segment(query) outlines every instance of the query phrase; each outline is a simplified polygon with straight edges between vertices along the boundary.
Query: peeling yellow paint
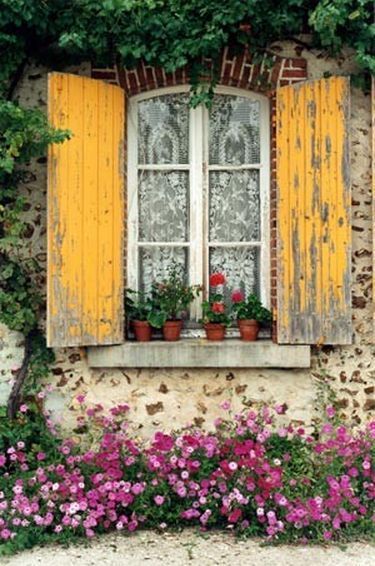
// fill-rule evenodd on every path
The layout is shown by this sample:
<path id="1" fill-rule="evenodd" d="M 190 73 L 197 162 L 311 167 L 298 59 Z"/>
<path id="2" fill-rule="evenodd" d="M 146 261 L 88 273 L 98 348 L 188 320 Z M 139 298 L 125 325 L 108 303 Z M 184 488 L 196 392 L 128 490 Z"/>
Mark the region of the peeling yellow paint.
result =
<path id="1" fill-rule="evenodd" d="M 349 80 L 343 77 L 333 77 L 279 88 L 277 94 L 277 169 L 278 203 L 277 223 L 278 227 L 278 339 L 280 343 L 297 343 L 344 344 L 351 343 L 351 309 L 350 288 L 351 250 L 349 157 L 348 136 L 349 104 Z"/>
<path id="2" fill-rule="evenodd" d="M 120 343 L 123 339 L 123 206 L 124 174 L 122 161 L 124 152 L 124 92 L 119 87 L 81 76 L 53 72 L 49 77 L 49 119 L 54 126 L 72 130 L 73 138 L 60 145 L 54 144 L 49 149 L 48 178 L 48 312 L 47 318 L 48 342 L 50 346 L 63 346 L 109 344 Z"/>

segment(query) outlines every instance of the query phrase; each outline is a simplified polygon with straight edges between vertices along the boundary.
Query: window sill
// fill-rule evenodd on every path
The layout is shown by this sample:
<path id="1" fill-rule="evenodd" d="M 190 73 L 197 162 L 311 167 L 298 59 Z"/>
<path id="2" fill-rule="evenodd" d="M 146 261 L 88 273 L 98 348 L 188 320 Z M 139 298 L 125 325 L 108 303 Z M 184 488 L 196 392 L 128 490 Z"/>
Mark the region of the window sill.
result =
<path id="1" fill-rule="evenodd" d="M 238 339 L 226 339 L 222 342 L 210 342 L 202 338 L 190 338 L 176 342 L 154 341 L 145 343 L 129 342 L 114 346 L 88 347 L 88 360 L 90 367 L 153 368 L 160 367 L 165 368 L 202 367 L 225 368 L 310 368 L 310 347 L 303 345 L 278 345 L 269 340 L 259 340 L 255 342 L 244 342 Z"/>

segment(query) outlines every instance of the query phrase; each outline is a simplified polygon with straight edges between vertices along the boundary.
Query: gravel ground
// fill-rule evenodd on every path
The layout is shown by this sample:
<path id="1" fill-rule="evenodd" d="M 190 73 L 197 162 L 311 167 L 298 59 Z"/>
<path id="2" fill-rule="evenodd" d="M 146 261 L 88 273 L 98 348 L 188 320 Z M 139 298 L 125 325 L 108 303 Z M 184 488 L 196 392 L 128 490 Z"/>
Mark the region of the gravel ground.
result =
<path id="1" fill-rule="evenodd" d="M 351 544 L 346 547 L 331 546 L 327 547 L 313 546 L 260 546 L 259 542 L 252 540 L 241 541 L 233 538 L 230 534 L 200 534 L 188 530 L 178 534 L 142 532 L 129 536 L 113 535 L 103 536 L 85 545 L 72 546 L 68 549 L 57 546 L 38 548 L 17 555 L 13 557 L 0 559 L 0 563 L 5 566 L 38 566 L 42 565 L 63 566 L 167 566 L 211 566 L 215 565 L 226 566 L 249 566 L 253 564 L 261 564 L 265 566 L 375 566 L 375 546 L 361 543 Z"/>

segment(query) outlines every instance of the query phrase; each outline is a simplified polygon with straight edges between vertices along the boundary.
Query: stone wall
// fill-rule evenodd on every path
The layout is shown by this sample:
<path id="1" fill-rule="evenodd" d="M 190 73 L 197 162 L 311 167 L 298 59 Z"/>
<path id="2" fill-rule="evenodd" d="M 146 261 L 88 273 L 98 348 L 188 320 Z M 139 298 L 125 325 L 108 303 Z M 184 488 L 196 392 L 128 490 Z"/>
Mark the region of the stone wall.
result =
<path id="1" fill-rule="evenodd" d="M 344 418 L 353 423 L 361 423 L 375 414 L 375 348 L 372 344 L 373 329 L 372 278 L 372 205 L 371 182 L 371 126 L 370 97 L 353 87 L 351 129 L 353 211 L 352 216 L 353 254 L 352 291 L 353 309 L 354 345 L 347 347 L 314 349 L 311 370 L 232 370 L 198 369 L 168 370 L 93 370 L 88 367 L 85 349 L 56 350 L 56 361 L 49 379 L 52 388 L 46 399 L 46 407 L 51 409 L 56 420 L 63 422 L 66 427 L 72 426 L 79 411 L 75 398 L 80 393 L 86 394 L 89 403 L 99 402 L 107 407 L 120 402 L 128 402 L 132 409 L 131 418 L 142 434 L 148 435 L 155 428 L 176 428 L 189 422 L 208 427 L 220 413 L 219 404 L 223 399 L 231 399 L 235 410 L 247 404 L 266 402 L 286 402 L 289 408 L 288 414 L 297 422 L 307 423 L 320 414 L 321 407 L 317 400 L 322 384 L 327 384 L 336 394 Z M 22 187 L 30 205 L 25 215 L 29 225 L 23 253 L 36 256 L 41 265 L 40 283 L 45 283 L 46 249 L 46 161 L 42 159 L 32 165 L 30 182 Z M 282 57 L 304 57 L 307 61 L 308 77 L 312 79 L 321 77 L 326 73 L 342 73 L 355 71 L 352 54 L 348 53 L 339 62 L 326 58 L 322 52 L 305 50 L 292 44 L 273 45 L 274 52 Z M 5 402 L 14 373 L 22 358 L 22 336 L 0 327 L 0 402 Z M 21 82 L 17 94 L 23 105 L 46 107 L 46 68 L 28 68 Z M 89 66 L 83 66 L 75 72 L 89 74 Z"/>

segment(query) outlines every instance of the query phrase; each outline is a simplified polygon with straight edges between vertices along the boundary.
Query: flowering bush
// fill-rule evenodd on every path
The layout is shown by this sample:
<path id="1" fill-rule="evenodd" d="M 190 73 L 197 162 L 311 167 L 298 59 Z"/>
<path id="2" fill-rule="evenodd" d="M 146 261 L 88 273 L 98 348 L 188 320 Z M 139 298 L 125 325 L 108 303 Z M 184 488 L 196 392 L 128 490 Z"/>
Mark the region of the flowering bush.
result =
<path id="1" fill-rule="evenodd" d="M 157 432 L 149 443 L 132 438 L 127 425 L 128 405 L 118 405 L 105 415 L 100 404 L 86 410 L 87 417 L 79 419 L 76 436 L 85 431 L 102 431 L 97 442 L 84 448 L 71 439 L 59 439 L 50 422 L 44 427 L 40 416 L 24 406 L 15 423 L 0 422 L 0 550 L 10 552 L 54 539 L 66 541 L 78 536 L 89 537 L 112 529 L 131 531 L 144 527 L 164 528 L 194 524 L 204 529 L 211 527 L 231 528 L 248 535 L 258 535 L 281 541 L 313 540 L 317 541 L 344 540 L 373 535 L 375 516 L 374 421 L 356 432 L 336 422 L 333 407 L 328 410 L 328 422 L 310 435 L 300 427 L 276 425 L 273 414 L 284 412 L 285 406 L 252 410 L 217 421 L 213 432 L 191 429 L 171 433 Z M 224 402 L 223 409 L 230 410 L 229 402 Z M 84 396 L 77 400 L 83 404 Z"/>

